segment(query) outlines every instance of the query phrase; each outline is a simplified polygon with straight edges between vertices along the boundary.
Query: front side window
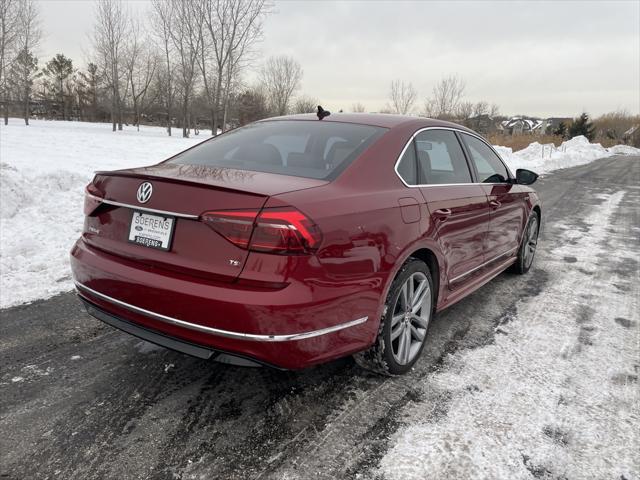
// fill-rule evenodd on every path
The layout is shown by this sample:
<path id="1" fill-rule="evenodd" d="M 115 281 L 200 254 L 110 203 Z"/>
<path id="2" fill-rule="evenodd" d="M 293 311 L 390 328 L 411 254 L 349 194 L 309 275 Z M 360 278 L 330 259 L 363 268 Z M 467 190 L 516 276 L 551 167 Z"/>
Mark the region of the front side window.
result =
<path id="1" fill-rule="evenodd" d="M 500 159 L 491 148 L 478 138 L 466 134 L 462 134 L 464 141 L 468 148 L 472 160 L 477 170 L 479 182 L 486 183 L 504 183 L 508 181 L 509 177 L 508 171 Z"/>
<path id="2" fill-rule="evenodd" d="M 471 174 L 460 144 L 454 131 L 433 129 L 424 131 L 418 134 L 415 139 L 415 146 L 418 163 L 419 184 L 449 184 L 468 183 L 472 182 Z"/>
<path id="3" fill-rule="evenodd" d="M 283 121 L 258 122 L 223 134 L 182 153 L 171 159 L 170 163 L 219 167 L 296 176 L 319 179 L 333 179 L 370 145 L 387 131 L 386 128 L 364 125 L 337 122 L 303 121 Z"/>

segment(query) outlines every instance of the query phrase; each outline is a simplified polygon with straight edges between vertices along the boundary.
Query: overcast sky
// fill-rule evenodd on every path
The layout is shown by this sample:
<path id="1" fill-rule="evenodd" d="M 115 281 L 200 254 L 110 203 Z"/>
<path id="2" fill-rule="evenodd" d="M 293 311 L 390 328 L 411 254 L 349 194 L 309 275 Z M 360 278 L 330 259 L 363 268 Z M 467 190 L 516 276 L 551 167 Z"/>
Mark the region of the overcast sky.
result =
<path id="1" fill-rule="evenodd" d="M 419 93 L 418 111 L 438 80 L 448 74 L 457 74 L 466 81 L 466 99 L 472 101 L 485 100 L 499 105 L 502 113 L 544 116 L 574 116 L 585 110 L 593 115 L 619 109 L 640 114 L 640 0 L 616 1 L 513 2 L 500 1 L 406 2 L 358 1 L 342 2 L 280 1 L 265 23 L 264 38 L 259 47 L 261 57 L 284 54 L 293 56 L 301 63 L 304 71 L 301 92 L 317 98 L 326 108 L 349 110 L 354 101 L 363 103 L 369 111 L 381 110 L 387 102 L 392 79 L 411 81 Z M 93 1 L 71 0 L 42 0 L 40 4 L 45 35 L 40 50 L 42 63 L 59 51 L 71 57 L 77 65 L 84 66 L 90 54 L 89 36 L 95 22 Z M 143 14 L 148 7 L 147 1 L 127 1 L 132 11 Z"/>

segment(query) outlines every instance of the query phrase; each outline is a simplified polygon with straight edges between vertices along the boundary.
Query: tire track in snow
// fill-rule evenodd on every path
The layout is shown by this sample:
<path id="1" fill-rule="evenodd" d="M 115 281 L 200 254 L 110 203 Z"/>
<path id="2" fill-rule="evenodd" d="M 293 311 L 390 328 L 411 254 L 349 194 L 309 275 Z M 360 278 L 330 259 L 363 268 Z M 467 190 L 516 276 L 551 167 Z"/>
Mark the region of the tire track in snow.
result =
<path id="1" fill-rule="evenodd" d="M 538 262 L 551 276 L 547 289 L 535 301 L 518 301 L 516 318 L 505 327 L 505 335 L 497 339 L 495 345 L 455 355 L 447 371 L 424 381 L 437 390 L 454 390 L 455 394 L 446 418 L 435 422 L 421 421 L 422 404 L 408 412 L 410 425 L 396 436 L 397 443 L 382 461 L 380 471 L 387 478 L 466 478 L 527 478 L 534 477 L 573 478 L 597 477 L 635 478 L 639 462 L 631 456 L 632 446 L 638 446 L 638 396 L 636 380 L 618 373 L 613 379 L 623 378 L 623 382 L 612 381 L 610 370 L 632 372 L 637 364 L 638 344 L 620 328 L 615 329 L 614 317 L 637 316 L 637 280 L 634 295 L 621 295 L 612 284 L 625 279 L 618 277 L 612 252 L 619 256 L 637 256 L 637 244 L 631 244 L 628 234 L 614 227 L 616 218 L 630 221 L 618 207 L 629 193 L 622 190 L 600 196 L 582 220 L 578 217 L 564 224 L 553 221 L 548 231 L 549 252 L 541 255 Z M 479 378 L 479 391 L 469 393 L 463 388 L 466 380 Z M 567 268 L 568 263 L 581 269 Z"/>

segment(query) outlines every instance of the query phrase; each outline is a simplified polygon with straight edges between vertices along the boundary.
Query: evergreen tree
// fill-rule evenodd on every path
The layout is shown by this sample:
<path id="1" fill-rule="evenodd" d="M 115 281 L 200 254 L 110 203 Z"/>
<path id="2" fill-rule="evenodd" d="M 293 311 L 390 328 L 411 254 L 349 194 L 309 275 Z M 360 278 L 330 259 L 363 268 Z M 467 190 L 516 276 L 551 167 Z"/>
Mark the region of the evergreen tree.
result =
<path id="1" fill-rule="evenodd" d="M 269 112 L 266 95 L 259 88 L 249 88 L 239 95 L 237 99 L 238 117 L 240 125 L 243 125 L 265 118 L 269 117 Z"/>
<path id="2" fill-rule="evenodd" d="M 66 111 L 65 90 L 65 82 L 69 76 L 73 74 L 73 67 L 72 60 L 62 54 L 57 54 L 54 58 L 46 64 L 46 68 L 42 71 L 46 76 L 51 78 L 51 83 L 54 89 L 57 98 L 62 108 L 63 120 L 67 119 Z"/>
<path id="3" fill-rule="evenodd" d="M 51 93 L 53 90 L 51 83 L 48 79 L 42 78 L 38 83 L 38 88 L 36 91 L 36 97 L 40 102 L 42 106 L 43 112 L 46 118 L 49 119 L 51 118 L 51 104 L 52 102 L 51 97 Z"/>
<path id="4" fill-rule="evenodd" d="M 564 139 L 567 135 L 567 125 L 563 122 L 561 121 L 558 125 L 558 127 L 553 131 L 553 135 L 559 136 Z"/>
<path id="5" fill-rule="evenodd" d="M 587 113 L 583 112 L 580 117 L 574 120 L 569 129 L 569 136 L 572 138 L 576 136 L 582 135 L 586 137 L 591 142 L 595 137 L 595 129 L 592 122 L 591 122 Z"/>
<path id="6" fill-rule="evenodd" d="M 99 86 L 101 79 L 97 65 L 93 63 L 89 63 L 87 67 L 87 72 L 78 72 L 84 85 L 83 91 L 84 95 L 83 100 L 90 105 L 90 118 L 93 122 L 97 119 Z"/>
<path id="7" fill-rule="evenodd" d="M 16 57 L 11 67 L 10 76 L 12 84 L 15 90 L 15 98 L 19 100 L 22 106 L 25 124 L 29 126 L 30 106 L 34 81 L 42 75 L 38 72 L 37 58 L 29 51 L 23 48 Z"/>

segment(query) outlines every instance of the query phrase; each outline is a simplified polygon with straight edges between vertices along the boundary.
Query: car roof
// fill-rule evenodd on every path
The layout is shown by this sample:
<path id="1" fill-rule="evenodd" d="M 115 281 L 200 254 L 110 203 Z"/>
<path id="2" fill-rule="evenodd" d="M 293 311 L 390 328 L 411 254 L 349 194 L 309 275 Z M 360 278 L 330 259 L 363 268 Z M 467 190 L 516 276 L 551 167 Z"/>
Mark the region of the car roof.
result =
<path id="1" fill-rule="evenodd" d="M 373 113 L 333 113 L 329 116 L 324 118 L 322 122 L 336 122 L 360 124 L 381 127 L 390 129 L 395 127 L 404 126 L 413 126 L 417 128 L 438 127 L 445 127 L 454 128 L 472 133 L 477 135 L 475 132 L 461 125 L 442 120 L 422 117 L 404 115 Z M 292 121 L 319 121 L 316 114 L 305 114 L 289 115 L 264 119 L 260 122 L 271 121 L 280 121 L 285 120 Z"/>

